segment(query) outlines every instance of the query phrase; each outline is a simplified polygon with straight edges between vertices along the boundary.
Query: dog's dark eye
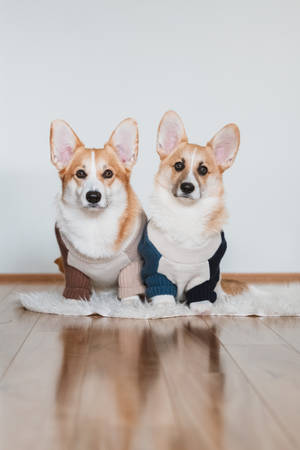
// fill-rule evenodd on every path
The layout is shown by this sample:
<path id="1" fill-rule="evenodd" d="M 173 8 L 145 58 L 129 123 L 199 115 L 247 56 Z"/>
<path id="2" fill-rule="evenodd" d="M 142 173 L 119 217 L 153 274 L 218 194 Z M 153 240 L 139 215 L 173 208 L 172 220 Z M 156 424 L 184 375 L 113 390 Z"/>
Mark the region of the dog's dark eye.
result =
<path id="1" fill-rule="evenodd" d="M 198 168 L 198 171 L 199 175 L 203 176 L 207 174 L 208 170 L 206 166 L 201 164 L 200 164 Z"/>
<path id="2" fill-rule="evenodd" d="M 87 175 L 85 171 L 81 169 L 79 169 L 78 171 L 77 169 L 76 176 L 81 179 L 86 178 Z"/>
<path id="3" fill-rule="evenodd" d="M 103 178 L 112 178 L 113 174 L 112 170 L 108 169 L 106 169 L 103 173 L 103 175 L 102 173 Z"/>
<path id="4" fill-rule="evenodd" d="M 178 171 L 182 171 L 185 167 L 185 165 L 183 161 L 179 161 L 175 163 L 174 166 L 175 170 Z"/>

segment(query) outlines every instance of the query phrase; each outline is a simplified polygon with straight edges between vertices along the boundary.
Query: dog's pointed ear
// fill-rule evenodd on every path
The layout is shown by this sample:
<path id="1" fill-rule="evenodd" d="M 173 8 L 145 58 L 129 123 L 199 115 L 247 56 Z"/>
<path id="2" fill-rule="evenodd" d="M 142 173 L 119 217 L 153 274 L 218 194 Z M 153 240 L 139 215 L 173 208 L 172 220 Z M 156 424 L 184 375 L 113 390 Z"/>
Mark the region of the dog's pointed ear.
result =
<path id="1" fill-rule="evenodd" d="M 211 147 L 214 153 L 215 158 L 218 165 L 222 173 L 224 171 L 232 165 L 234 161 L 239 148 L 240 140 L 240 135 L 239 128 L 234 124 L 228 124 L 219 131 L 211 140 L 207 145 Z"/>
<path id="2" fill-rule="evenodd" d="M 59 171 L 67 167 L 74 153 L 77 148 L 83 145 L 73 130 L 65 121 L 61 120 L 55 120 L 51 123 L 50 132 L 50 138 L 51 160 L 52 162 Z"/>
<path id="3" fill-rule="evenodd" d="M 113 132 L 110 137 L 108 144 L 113 147 L 116 152 L 119 159 L 126 169 L 131 170 L 136 161 L 138 153 L 138 143 L 139 139 L 137 122 L 131 118 L 127 118 L 120 122 L 120 123 Z"/>
<path id="4" fill-rule="evenodd" d="M 164 114 L 161 120 L 159 125 L 157 139 L 157 151 L 159 155 L 161 160 L 163 159 L 173 152 L 178 146 L 180 144 L 187 141 L 187 137 L 183 123 L 179 115 L 174 111 L 169 111 Z"/>

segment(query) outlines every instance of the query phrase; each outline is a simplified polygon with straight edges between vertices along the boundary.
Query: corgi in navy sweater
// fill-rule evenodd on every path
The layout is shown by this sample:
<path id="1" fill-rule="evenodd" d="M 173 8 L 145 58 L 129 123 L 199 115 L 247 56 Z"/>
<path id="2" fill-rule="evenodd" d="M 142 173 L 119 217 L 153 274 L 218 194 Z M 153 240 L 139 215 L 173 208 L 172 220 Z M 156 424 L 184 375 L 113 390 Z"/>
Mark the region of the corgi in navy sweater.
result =
<path id="1" fill-rule="evenodd" d="M 142 277 L 146 287 L 146 295 L 155 303 L 175 303 L 175 301 L 186 301 L 192 310 L 199 313 L 204 313 L 211 308 L 222 288 L 220 281 L 220 263 L 226 249 L 226 244 L 223 228 L 227 215 L 224 201 L 223 172 L 232 165 L 237 154 L 240 140 L 239 129 L 235 124 L 226 125 L 204 146 L 189 143 L 182 120 L 176 112 L 170 111 L 163 116 L 158 129 L 157 148 L 161 161 L 155 180 L 154 190 L 150 204 L 150 219 L 145 228 L 138 250 L 143 260 Z"/>

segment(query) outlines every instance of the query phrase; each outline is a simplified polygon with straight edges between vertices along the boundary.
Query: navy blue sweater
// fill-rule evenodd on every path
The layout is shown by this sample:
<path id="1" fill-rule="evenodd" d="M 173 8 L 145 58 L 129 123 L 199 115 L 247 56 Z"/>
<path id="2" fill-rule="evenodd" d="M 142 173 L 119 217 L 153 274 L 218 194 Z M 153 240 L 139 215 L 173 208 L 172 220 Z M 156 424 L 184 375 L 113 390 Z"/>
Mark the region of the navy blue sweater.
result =
<path id="1" fill-rule="evenodd" d="M 176 282 L 176 274 L 169 276 L 163 273 L 161 261 L 164 259 L 164 266 L 170 262 L 166 259 L 155 245 L 149 240 L 147 229 L 148 223 L 145 227 L 141 240 L 138 247 L 138 250 L 143 260 L 142 279 L 146 287 L 146 294 L 149 299 L 158 295 L 171 295 L 176 297 L 178 292 L 178 286 Z M 188 304 L 201 301 L 208 300 L 213 303 L 216 299 L 216 294 L 214 290 L 220 278 L 220 262 L 226 250 L 227 246 L 223 231 L 221 232 L 220 239 L 220 244 L 216 251 L 205 262 L 201 261 L 201 254 L 199 260 L 207 275 L 204 278 L 203 282 L 196 283 L 187 283 L 184 288 L 185 297 Z M 183 264 L 178 263 L 178 269 L 180 272 L 180 267 L 196 270 L 195 279 L 201 279 L 197 275 L 197 264 Z M 177 263 L 171 263 L 175 268 Z"/>

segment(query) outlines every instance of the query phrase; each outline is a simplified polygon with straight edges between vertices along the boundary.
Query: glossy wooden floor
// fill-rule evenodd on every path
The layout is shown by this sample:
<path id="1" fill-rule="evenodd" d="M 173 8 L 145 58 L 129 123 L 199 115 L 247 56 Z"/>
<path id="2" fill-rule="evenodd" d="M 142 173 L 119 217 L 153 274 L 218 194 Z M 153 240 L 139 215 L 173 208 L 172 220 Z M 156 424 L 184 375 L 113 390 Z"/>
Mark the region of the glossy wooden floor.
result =
<path id="1" fill-rule="evenodd" d="M 33 289 L 31 286 L 0 285 L 0 450 L 58 450 L 62 449 L 79 450 L 150 450 L 261 449 L 284 450 L 300 448 L 300 318 L 237 318 L 223 317 L 203 319 L 198 317 L 155 320 L 150 321 L 100 318 L 77 318 L 42 315 L 25 311 L 17 304 L 15 290 Z"/>

